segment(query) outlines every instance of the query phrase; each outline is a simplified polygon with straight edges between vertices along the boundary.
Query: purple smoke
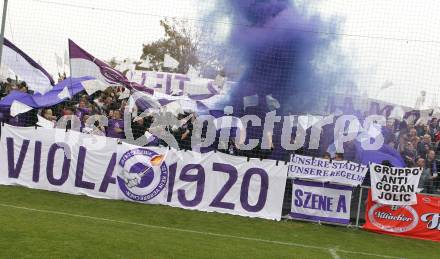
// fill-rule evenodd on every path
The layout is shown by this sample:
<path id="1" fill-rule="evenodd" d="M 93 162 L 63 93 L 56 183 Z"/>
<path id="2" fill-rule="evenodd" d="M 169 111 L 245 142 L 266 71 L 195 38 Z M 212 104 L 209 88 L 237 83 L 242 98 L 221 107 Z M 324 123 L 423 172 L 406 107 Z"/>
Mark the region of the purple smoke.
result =
<path id="1" fill-rule="evenodd" d="M 229 6 L 232 10 L 233 24 L 229 40 L 230 48 L 234 49 L 236 57 L 244 67 L 237 86 L 232 89 L 230 104 L 234 105 L 236 111 L 243 111 L 243 97 L 258 94 L 259 102 L 256 112 L 260 114 L 269 111 L 265 96 L 270 95 L 278 101 L 281 107 L 279 111 L 283 114 L 309 112 L 316 108 L 318 102 L 323 102 L 326 95 L 332 91 L 336 75 L 324 75 L 318 71 L 315 64 L 319 59 L 319 53 L 326 49 L 334 39 L 335 34 L 321 33 L 334 29 L 316 16 L 309 17 L 299 12 L 291 2 L 287 0 L 228 0 Z M 229 66 L 229 70 L 234 70 L 233 66 Z"/>

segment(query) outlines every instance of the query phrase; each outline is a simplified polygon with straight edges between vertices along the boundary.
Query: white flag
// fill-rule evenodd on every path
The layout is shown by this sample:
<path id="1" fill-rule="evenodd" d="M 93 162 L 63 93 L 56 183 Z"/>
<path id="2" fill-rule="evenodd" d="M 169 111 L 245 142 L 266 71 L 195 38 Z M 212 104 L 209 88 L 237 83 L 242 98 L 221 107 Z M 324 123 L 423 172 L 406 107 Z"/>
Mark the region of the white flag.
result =
<path id="1" fill-rule="evenodd" d="M 129 69 L 128 63 L 125 61 L 121 62 L 123 63 L 118 64 L 115 68 L 116 69 L 121 72 L 122 72 Z"/>
<path id="2" fill-rule="evenodd" d="M 64 53 L 64 62 L 65 66 L 69 67 L 69 59 L 70 61 L 69 56 L 67 49 L 66 49 Z"/>
<path id="3" fill-rule="evenodd" d="M 248 96 L 243 97 L 243 109 L 247 109 L 245 108 L 250 107 L 257 106 L 259 101 L 257 93 L 256 95 Z"/>
<path id="4" fill-rule="evenodd" d="M 20 49 L 5 38 L 4 37 L 4 41 L 2 57 L 2 64 L 5 65 L 18 76 L 21 80 L 26 82 L 30 90 L 43 94 L 49 90 L 54 85 L 54 81 L 52 77 L 48 74 L 46 70 L 40 66 L 37 62 L 33 60 Z"/>
<path id="5" fill-rule="evenodd" d="M 64 89 L 57 95 L 59 99 L 61 99 L 62 100 L 67 98 L 70 99 L 71 97 L 68 87 L 64 87 Z"/>
<path id="6" fill-rule="evenodd" d="M 391 81 L 386 81 L 386 83 L 385 81 L 381 87 L 381 89 L 386 89 L 392 86 L 393 86 L 393 82 Z"/>
<path id="7" fill-rule="evenodd" d="M 55 124 L 53 121 L 48 120 L 43 117 L 39 115 L 37 115 L 38 120 L 37 125 L 41 127 L 50 129 L 54 128 Z"/>
<path id="8" fill-rule="evenodd" d="M 60 72 L 64 71 L 63 67 L 64 67 L 63 61 L 61 57 L 56 53 L 54 53 L 55 55 L 56 63 L 59 71 L 62 71 Z"/>
<path id="9" fill-rule="evenodd" d="M 276 99 L 271 96 L 273 95 L 268 95 L 266 96 L 266 100 L 267 108 L 268 106 L 269 110 L 273 110 L 281 108 L 280 107 L 280 103 Z"/>
<path id="10" fill-rule="evenodd" d="M 226 81 L 226 78 L 222 76 L 218 75 L 217 75 L 215 79 L 214 84 L 216 85 L 220 88 L 222 88 L 224 85 Z"/>
<path id="11" fill-rule="evenodd" d="M 186 75 L 191 79 L 193 80 L 199 78 L 199 73 L 200 75 L 199 71 L 197 71 L 194 67 L 190 65 L 188 71 Z"/>
<path id="12" fill-rule="evenodd" d="M 21 114 L 29 111 L 33 109 L 33 108 L 27 105 L 16 100 L 14 100 L 11 105 L 10 110 L 10 115 L 13 117 L 18 116 L 16 115 Z"/>
<path id="13" fill-rule="evenodd" d="M 151 63 L 150 57 L 148 55 L 145 60 L 144 59 L 142 63 L 138 65 L 139 67 L 147 69 L 151 67 L 152 64 Z"/>
<path id="14" fill-rule="evenodd" d="M 435 118 L 439 119 L 440 117 L 440 109 L 439 107 L 435 107 L 433 110 L 432 117 Z"/>
<path id="15" fill-rule="evenodd" d="M 404 117 L 405 113 L 405 112 L 402 107 L 399 106 L 395 106 L 391 112 L 389 118 L 399 120 L 397 121 L 402 121 Z"/>
<path id="16" fill-rule="evenodd" d="M 87 80 L 80 83 L 83 85 L 83 86 L 88 95 L 92 95 L 94 93 L 98 91 L 104 91 L 108 86 L 104 84 L 101 80 L 97 80 L 91 79 L 93 80 Z"/>
<path id="17" fill-rule="evenodd" d="M 152 142 L 156 139 L 156 137 L 148 131 L 145 131 L 144 135 L 146 136 L 147 140 L 147 144 L 151 143 Z"/>
<path id="18" fill-rule="evenodd" d="M 130 97 L 130 90 L 126 88 L 124 88 L 124 92 L 123 92 L 120 94 L 118 99 L 121 100 L 126 99 Z"/>
<path id="19" fill-rule="evenodd" d="M 175 59 L 170 56 L 171 55 L 165 54 L 164 57 L 164 64 L 163 66 L 167 68 L 175 69 L 179 66 L 179 62 Z"/>
<path id="20" fill-rule="evenodd" d="M 427 125 L 429 122 L 429 115 L 431 111 L 432 110 L 421 110 L 420 112 L 420 116 L 418 120 L 416 121 L 416 125 Z"/>
<path id="21" fill-rule="evenodd" d="M 9 78 L 14 78 L 15 76 L 13 72 L 5 65 L 2 64 L 0 68 L 0 79 L 2 82 L 6 82 L 6 79 Z"/>
<path id="22" fill-rule="evenodd" d="M 135 104 L 134 100 L 140 100 L 145 101 L 150 105 L 152 109 L 159 109 L 162 107 L 157 98 L 156 98 L 152 95 L 143 92 L 137 91 L 135 91 L 130 98 L 133 102 L 133 106 Z M 130 99 L 129 102 L 130 104 Z"/>
<path id="23" fill-rule="evenodd" d="M 166 112 L 170 112 L 171 113 L 175 116 L 177 117 L 179 113 L 180 114 L 183 113 L 183 110 L 181 105 L 177 100 L 166 105 L 165 108 Z"/>

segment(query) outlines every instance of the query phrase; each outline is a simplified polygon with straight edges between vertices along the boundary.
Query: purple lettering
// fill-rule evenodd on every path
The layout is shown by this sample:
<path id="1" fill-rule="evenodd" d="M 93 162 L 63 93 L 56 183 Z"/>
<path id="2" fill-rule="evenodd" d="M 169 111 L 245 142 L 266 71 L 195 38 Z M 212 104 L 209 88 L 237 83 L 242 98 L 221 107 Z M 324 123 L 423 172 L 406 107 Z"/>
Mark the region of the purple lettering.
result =
<path id="1" fill-rule="evenodd" d="M 167 202 L 171 202 L 173 194 L 175 179 L 177 167 L 177 163 L 174 163 L 169 166 L 169 176 L 168 187 Z"/>
<path id="2" fill-rule="evenodd" d="M 23 140 L 23 144 L 22 144 L 17 162 L 17 164 L 15 164 L 14 159 L 14 142 L 13 138 L 8 138 L 6 139 L 7 143 L 7 147 L 8 167 L 8 174 L 9 178 L 18 178 L 22 168 L 23 164 L 28 148 L 30 141 L 28 140 Z"/>
<path id="3" fill-rule="evenodd" d="M 142 78 L 142 80 L 140 84 L 144 86 L 145 86 L 145 82 L 147 77 L 147 73 L 146 72 L 142 72 L 141 76 Z"/>
<path id="4" fill-rule="evenodd" d="M 175 79 L 179 80 L 179 88 L 180 90 L 178 94 L 176 94 L 180 96 L 183 95 L 184 91 L 185 81 L 190 81 L 190 80 L 187 76 L 179 75 L 175 75 Z"/>
<path id="5" fill-rule="evenodd" d="M 214 171 L 227 173 L 229 175 L 228 179 L 220 191 L 215 197 L 209 206 L 233 210 L 235 208 L 235 204 L 234 203 L 226 202 L 221 201 L 224 197 L 229 191 L 235 183 L 236 182 L 238 177 L 238 173 L 235 167 L 232 166 L 227 164 L 217 163 L 213 163 L 213 169 Z"/>
<path id="6" fill-rule="evenodd" d="M 303 194 L 302 190 L 298 189 L 296 191 L 295 189 L 294 195 L 295 193 L 295 198 L 294 203 L 296 207 L 301 207 L 303 206 L 303 202 L 301 197 Z"/>
<path id="7" fill-rule="evenodd" d="M 166 88 L 165 93 L 170 95 L 171 94 L 172 94 L 171 88 L 171 84 L 172 76 L 171 74 L 168 74 L 166 80 Z"/>
<path id="8" fill-rule="evenodd" d="M 159 79 L 163 79 L 164 78 L 164 74 L 158 74 L 160 73 L 156 74 L 156 78 Z M 155 87 L 156 88 L 162 88 L 162 84 L 161 83 L 157 83 Z"/>
<path id="9" fill-rule="evenodd" d="M 244 175 L 241 187 L 241 191 L 240 200 L 242 206 L 246 211 L 251 212 L 257 212 L 263 209 L 265 205 L 267 197 L 267 193 L 269 185 L 268 175 L 263 169 L 257 168 L 249 168 Z M 250 182 L 253 175 L 259 175 L 261 180 L 260 187 L 260 191 L 257 203 L 254 205 L 250 205 L 248 199 Z"/>
<path id="10" fill-rule="evenodd" d="M 68 159 L 64 151 L 64 147 L 59 145 L 56 143 L 50 147 L 48 154 L 47 167 L 47 178 L 50 184 L 54 185 L 59 186 L 65 183 L 67 179 L 69 174 L 70 164 L 70 159 Z M 58 149 L 63 149 L 64 158 L 63 162 L 62 171 L 60 178 L 58 179 L 57 180 L 54 176 L 53 168 L 54 170 L 54 161 L 55 155 Z"/>
<path id="11" fill-rule="evenodd" d="M 35 144 L 34 159 L 33 172 L 33 176 L 32 180 L 35 182 L 39 182 L 40 170 L 41 152 L 42 148 L 42 144 L 40 141 L 36 141 Z"/>
<path id="12" fill-rule="evenodd" d="M 341 212 L 342 210 L 345 214 L 347 211 L 346 204 L 346 200 L 344 195 L 340 195 L 337 206 L 336 212 Z"/>
<path id="13" fill-rule="evenodd" d="M 116 163 L 116 153 L 113 153 L 113 154 L 109 163 L 105 174 L 100 187 L 99 190 L 99 192 L 103 192 L 104 193 L 107 191 L 109 184 L 115 184 L 116 182 L 116 181 L 115 177 L 112 176 L 113 174 Z"/>
<path id="14" fill-rule="evenodd" d="M 183 167 L 181 171 L 179 179 L 183 181 L 191 183 L 192 182 L 196 182 L 196 192 L 195 196 L 192 200 L 188 200 L 185 193 L 185 190 L 179 189 L 178 192 L 178 199 L 181 204 L 188 207 L 192 207 L 196 206 L 201 202 L 203 195 L 204 191 L 205 175 L 204 169 L 201 165 L 197 164 L 188 164 Z M 195 169 L 198 172 L 194 175 L 189 174 L 190 171 Z"/>
<path id="15" fill-rule="evenodd" d="M 84 171 L 84 167 L 86 154 L 86 148 L 82 146 L 80 146 L 79 150 L 77 166 L 76 171 L 75 186 L 81 188 L 93 190 L 95 188 L 95 184 L 87 181 L 83 180 Z"/>
<path id="16" fill-rule="evenodd" d="M 311 196 L 311 192 L 304 192 L 304 193 L 306 196 L 306 198 L 304 202 L 304 208 L 308 208 L 312 209 L 311 208 L 309 204 L 309 200 L 310 201 L 312 194 Z"/>

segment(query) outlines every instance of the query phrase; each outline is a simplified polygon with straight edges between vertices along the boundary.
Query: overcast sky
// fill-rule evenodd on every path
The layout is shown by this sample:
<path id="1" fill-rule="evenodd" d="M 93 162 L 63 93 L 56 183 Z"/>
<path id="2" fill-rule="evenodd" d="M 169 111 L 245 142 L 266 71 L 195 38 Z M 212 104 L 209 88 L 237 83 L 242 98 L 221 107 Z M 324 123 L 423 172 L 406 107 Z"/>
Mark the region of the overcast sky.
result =
<path id="1" fill-rule="evenodd" d="M 415 99 L 421 90 L 427 90 L 429 95 L 440 97 L 440 18 L 440 2 L 436 0 L 361 0 L 327 0 L 323 1 L 303 0 L 309 9 L 326 17 L 337 16 L 341 21 L 341 39 L 339 43 L 355 72 L 354 80 L 361 90 L 373 97 L 407 105 L 414 105 Z M 129 57 L 137 60 L 141 54 L 142 44 L 160 38 L 163 34 L 158 21 L 165 17 L 191 18 L 195 20 L 206 19 L 209 12 L 214 5 L 214 0 L 66 0 L 9 0 L 6 30 L 6 37 L 38 61 L 52 73 L 57 71 L 54 52 L 63 55 L 67 45 L 67 39 L 71 38 L 81 46 L 99 58 L 106 59 L 113 57 Z M 379 92 L 380 87 L 385 81 L 392 81 L 395 85 Z M 218 24 L 219 28 L 227 29 L 227 24 Z M 427 98 L 430 103 L 432 98 Z"/>

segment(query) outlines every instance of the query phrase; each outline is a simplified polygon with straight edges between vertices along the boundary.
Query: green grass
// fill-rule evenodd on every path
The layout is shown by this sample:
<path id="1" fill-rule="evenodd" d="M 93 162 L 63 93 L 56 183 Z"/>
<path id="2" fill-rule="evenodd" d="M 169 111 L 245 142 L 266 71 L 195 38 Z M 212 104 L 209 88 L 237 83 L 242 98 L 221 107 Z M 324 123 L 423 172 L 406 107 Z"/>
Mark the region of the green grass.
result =
<path id="1" fill-rule="evenodd" d="M 18 258 L 27 257 L 50 258 L 232 258 L 332 258 L 331 249 L 341 258 L 374 258 L 374 256 L 359 253 L 372 253 L 387 256 L 410 258 L 440 258 L 440 243 L 381 235 L 359 230 L 301 222 L 287 221 L 278 222 L 212 213 L 197 212 L 157 205 L 144 205 L 130 202 L 105 200 L 16 187 L 0 186 L 0 258 Z M 319 249 L 301 246 L 319 246 Z"/>

